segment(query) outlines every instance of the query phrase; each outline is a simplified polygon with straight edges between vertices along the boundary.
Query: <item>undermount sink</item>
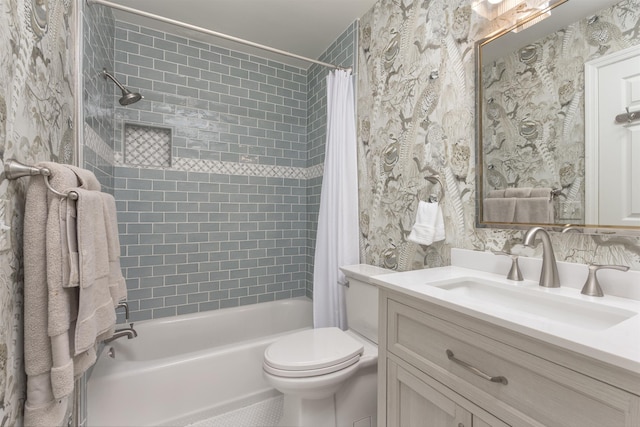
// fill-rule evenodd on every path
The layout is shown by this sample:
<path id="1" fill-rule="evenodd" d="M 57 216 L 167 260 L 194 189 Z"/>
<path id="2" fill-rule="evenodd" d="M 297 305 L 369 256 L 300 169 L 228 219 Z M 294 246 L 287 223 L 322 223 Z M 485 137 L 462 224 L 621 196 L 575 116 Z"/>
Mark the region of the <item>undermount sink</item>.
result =
<path id="1" fill-rule="evenodd" d="M 614 326 L 636 315 L 636 312 L 589 301 L 584 301 L 531 289 L 512 287 L 496 282 L 469 277 L 465 277 L 438 282 L 428 284 L 443 289 L 472 303 L 481 304 L 485 307 L 493 306 L 501 309 L 515 312 L 522 315 L 534 316 L 590 330 L 603 330 Z"/>

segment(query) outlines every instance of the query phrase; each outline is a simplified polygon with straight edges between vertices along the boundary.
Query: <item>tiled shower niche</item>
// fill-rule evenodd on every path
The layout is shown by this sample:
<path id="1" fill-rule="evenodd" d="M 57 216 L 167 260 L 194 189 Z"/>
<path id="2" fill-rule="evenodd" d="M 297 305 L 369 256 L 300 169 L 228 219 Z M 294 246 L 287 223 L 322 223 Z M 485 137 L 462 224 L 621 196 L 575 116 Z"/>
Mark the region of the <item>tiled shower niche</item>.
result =
<path id="1" fill-rule="evenodd" d="M 171 167 L 171 129 L 128 123 L 124 123 L 125 164 L 147 167 Z"/>

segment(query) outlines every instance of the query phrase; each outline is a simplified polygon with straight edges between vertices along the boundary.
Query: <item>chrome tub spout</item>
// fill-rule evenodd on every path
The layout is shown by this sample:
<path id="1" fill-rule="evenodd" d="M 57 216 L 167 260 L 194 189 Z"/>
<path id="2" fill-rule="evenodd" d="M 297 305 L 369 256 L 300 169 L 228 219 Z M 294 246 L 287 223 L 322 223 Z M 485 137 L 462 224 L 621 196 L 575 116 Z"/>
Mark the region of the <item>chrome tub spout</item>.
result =
<path id="1" fill-rule="evenodd" d="M 126 328 L 118 329 L 114 332 L 113 336 L 109 338 L 104 340 L 105 345 L 106 344 L 117 339 L 125 336 L 129 339 L 133 339 L 133 338 L 137 337 L 137 333 L 133 327 L 133 322 L 132 324 L 131 322 L 130 327 Z"/>

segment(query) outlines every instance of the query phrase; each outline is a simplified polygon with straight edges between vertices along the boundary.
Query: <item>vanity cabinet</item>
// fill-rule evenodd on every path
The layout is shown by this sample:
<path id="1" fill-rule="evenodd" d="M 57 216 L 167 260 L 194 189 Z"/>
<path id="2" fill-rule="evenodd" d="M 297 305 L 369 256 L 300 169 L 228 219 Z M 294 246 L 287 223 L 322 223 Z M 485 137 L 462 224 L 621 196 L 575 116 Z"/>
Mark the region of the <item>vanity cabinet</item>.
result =
<path id="1" fill-rule="evenodd" d="M 483 321 L 401 293 L 380 288 L 379 386 L 379 421 L 381 426 L 475 427 L 532 426 L 628 427 L 640 426 L 640 398 L 635 381 L 638 373 L 625 376 L 624 372 L 585 357 Z"/>

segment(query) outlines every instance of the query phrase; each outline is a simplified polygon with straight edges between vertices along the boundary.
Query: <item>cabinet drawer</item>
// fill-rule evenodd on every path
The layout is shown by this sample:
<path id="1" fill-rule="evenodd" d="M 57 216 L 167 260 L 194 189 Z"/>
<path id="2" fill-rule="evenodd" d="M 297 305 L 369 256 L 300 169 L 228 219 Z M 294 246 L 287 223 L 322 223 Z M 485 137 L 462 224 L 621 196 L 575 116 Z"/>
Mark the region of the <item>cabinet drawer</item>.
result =
<path id="1" fill-rule="evenodd" d="M 509 423 L 513 423 L 524 417 L 546 426 L 612 427 L 617 426 L 630 427 L 640 412 L 639 397 L 616 388 L 464 328 L 393 300 L 387 300 L 387 350 Z M 487 377 L 505 377 L 504 383 L 489 381 Z"/>

